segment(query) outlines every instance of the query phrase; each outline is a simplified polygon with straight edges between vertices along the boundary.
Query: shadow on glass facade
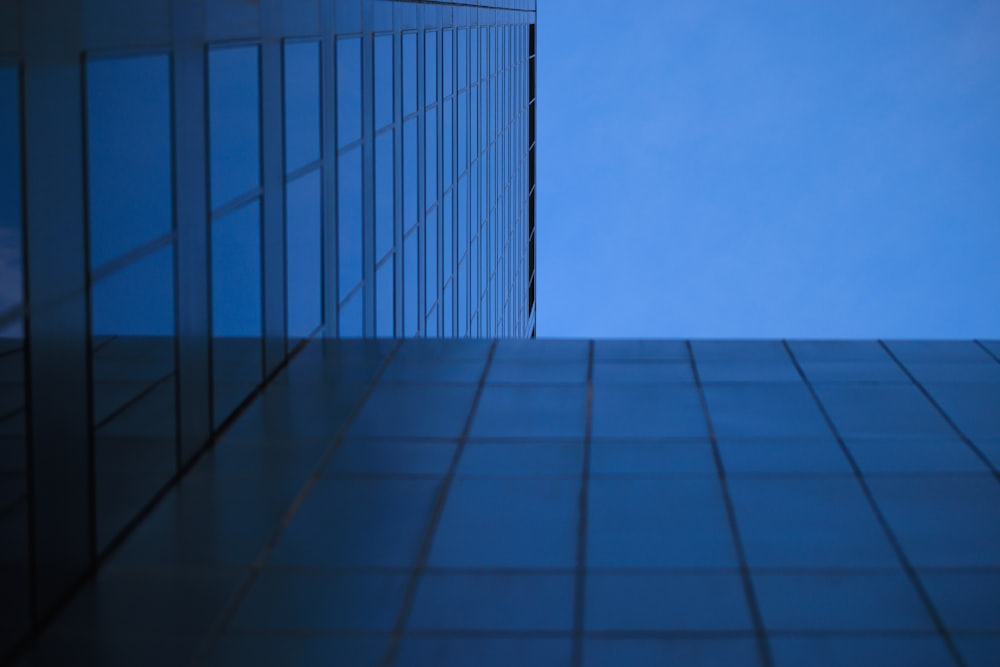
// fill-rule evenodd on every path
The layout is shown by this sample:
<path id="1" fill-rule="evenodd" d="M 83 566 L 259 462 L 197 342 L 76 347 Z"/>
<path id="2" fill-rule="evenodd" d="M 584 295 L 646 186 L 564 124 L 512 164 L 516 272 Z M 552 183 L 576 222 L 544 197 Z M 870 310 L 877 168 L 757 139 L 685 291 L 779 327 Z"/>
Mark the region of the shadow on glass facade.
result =
<path id="1" fill-rule="evenodd" d="M 18 0 L 0 8 L 0 526 L 0 657 L 55 611 L 231 421 L 307 341 L 319 337 L 524 337 L 533 335 L 533 135 L 534 1 L 417 3 L 382 0 L 142 0 L 57 0 L 43 4 Z"/>

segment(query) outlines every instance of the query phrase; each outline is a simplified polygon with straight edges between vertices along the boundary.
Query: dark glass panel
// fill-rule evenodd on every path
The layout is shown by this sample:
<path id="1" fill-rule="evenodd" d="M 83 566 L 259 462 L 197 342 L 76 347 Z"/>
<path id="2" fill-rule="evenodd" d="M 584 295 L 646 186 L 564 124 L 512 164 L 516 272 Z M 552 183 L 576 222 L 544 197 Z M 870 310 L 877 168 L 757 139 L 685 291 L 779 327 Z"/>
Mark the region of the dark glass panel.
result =
<path id="1" fill-rule="evenodd" d="M 260 186 L 260 119 L 258 46 L 241 46 L 210 49 L 208 62 L 211 206 L 214 208 Z"/>
<path id="2" fill-rule="evenodd" d="M 362 81 L 361 38 L 338 38 L 336 51 L 337 59 L 337 119 L 338 147 L 343 147 L 362 138 Z"/>
<path id="3" fill-rule="evenodd" d="M 402 152 L 403 166 L 403 227 L 404 233 L 418 221 L 417 174 L 418 163 L 417 158 L 417 119 L 410 119 L 404 123 Z"/>
<path id="4" fill-rule="evenodd" d="M 419 229 L 415 229 L 404 241 L 403 267 L 403 335 L 410 336 L 416 334 L 419 326 L 419 311 L 418 307 L 419 287 L 419 266 L 418 249 Z"/>
<path id="5" fill-rule="evenodd" d="M 425 130 L 425 209 L 429 208 L 437 201 L 437 153 L 438 149 L 437 134 L 437 110 L 432 108 L 426 111 Z"/>
<path id="6" fill-rule="evenodd" d="M 374 85 L 375 125 L 376 130 L 383 128 L 393 122 L 393 35 L 377 35 L 374 40 Z"/>
<path id="7" fill-rule="evenodd" d="M 170 232 L 172 228 L 170 58 L 164 54 L 116 59 L 89 60 L 86 67 L 87 171 L 89 216 L 90 265 L 93 269 Z"/>
<path id="8" fill-rule="evenodd" d="M 304 42 L 287 42 L 284 47 L 285 165 L 287 173 L 319 159 L 321 155 L 320 49 L 319 41 Z"/>
<path id="9" fill-rule="evenodd" d="M 417 74 L 418 70 L 417 51 L 417 34 L 412 32 L 402 34 L 402 107 L 404 116 L 414 113 L 417 109 Z"/>
<path id="10" fill-rule="evenodd" d="M 362 154 L 360 146 L 339 157 L 338 168 L 338 257 L 339 297 L 341 302 L 347 295 L 362 279 L 362 259 L 363 255 L 362 238 L 363 211 L 362 202 Z"/>
<path id="11" fill-rule="evenodd" d="M 213 345 L 212 349 L 214 414 L 215 426 L 219 425 L 260 382 L 262 375 L 261 224 L 259 199 L 211 223 L 211 293 Z"/>
<path id="12" fill-rule="evenodd" d="M 429 313 L 437 300 L 438 280 L 438 267 L 437 263 L 438 251 L 437 208 L 429 214 L 425 220 L 425 310 Z"/>
<path id="13" fill-rule="evenodd" d="M 437 99 L 437 32 L 428 30 L 425 34 L 424 84 L 425 82 L 425 105 L 432 105 Z"/>
<path id="14" fill-rule="evenodd" d="M 468 47 L 467 30 L 463 28 L 458 30 L 456 35 L 457 51 L 457 82 L 456 86 L 458 90 L 465 89 L 468 85 Z"/>
<path id="15" fill-rule="evenodd" d="M 453 70 L 454 36 L 453 30 L 443 30 L 442 37 L 442 97 L 446 98 L 454 92 L 454 74 Z"/>
<path id="16" fill-rule="evenodd" d="M 0 616 L 0 655 L 4 654 L 28 629 L 30 623 L 26 419 L 25 414 L 25 365 L 23 316 L 20 310 L 23 294 L 20 116 L 20 80 L 18 67 L 3 65 L 0 69 L 0 471 Z"/>
<path id="17" fill-rule="evenodd" d="M 442 177 L 442 190 L 446 190 L 454 183 L 453 160 L 453 105 L 454 103 L 453 98 L 445 101 L 441 104 L 442 122 L 442 139 L 441 143 Z"/>
<path id="18" fill-rule="evenodd" d="M 394 281 L 395 255 L 378 268 L 376 275 L 376 336 L 381 337 L 394 337 L 395 289 Z"/>
<path id="19" fill-rule="evenodd" d="M 360 290 L 353 295 L 349 301 L 341 305 L 339 313 L 339 336 L 342 338 L 360 338 L 363 334 L 363 302 L 362 293 Z"/>
<path id="20" fill-rule="evenodd" d="M 394 131 L 388 131 L 377 136 L 375 142 L 375 240 L 376 262 L 392 249 L 394 243 L 394 164 L 393 145 Z"/>
<path id="21" fill-rule="evenodd" d="M 295 341 L 307 337 L 322 324 L 322 224 L 321 169 L 316 169 L 288 183 L 286 190 L 286 285 L 287 331 L 290 346 Z"/>
<path id="22" fill-rule="evenodd" d="M 91 312 L 94 443 L 98 549 L 103 550 L 169 480 L 176 470 L 175 343 L 174 259 L 172 246 L 166 246 L 95 282 L 91 288 Z"/>

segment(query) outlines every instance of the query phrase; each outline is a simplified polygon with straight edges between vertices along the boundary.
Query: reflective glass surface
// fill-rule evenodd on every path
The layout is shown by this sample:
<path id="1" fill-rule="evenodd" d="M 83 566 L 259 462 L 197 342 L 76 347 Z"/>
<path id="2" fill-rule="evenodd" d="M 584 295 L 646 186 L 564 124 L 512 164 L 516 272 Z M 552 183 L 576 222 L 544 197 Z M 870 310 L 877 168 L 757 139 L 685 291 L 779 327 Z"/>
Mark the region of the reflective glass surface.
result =
<path id="1" fill-rule="evenodd" d="M 425 33 L 425 56 L 424 63 L 425 105 L 432 105 L 437 99 L 437 39 L 438 33 L 435 31 L 429 31 Z"/>
<path id="2" fill-rule="evenodd" d="M 117 59 L 89 59 L 86 66 L 88 199 L 89 213 L 90 262 L 92 268 L 96 268 L 170 232 L 172 228 L 170 65 L 168 55 L 152 55 Z"/>
<path id="3" fill-rule="evenodd" d="M 320 43 L 315 41 L 305 42 L 285 42 L 284 49 L 284 80 L 285 164 L 286 172 L 291 172 L 320 158 L 321 125 L 320 118 L 321 109 L 320 94 Z"/>
<path id="4" fill-rule="evenodd" d="M 339 296 L 341 301 L 362 281 L 362 148 L 358 147 L 338 157 L 338 263 Z"/>
<path id="5" fill-rule="evenodd" d="M 286 189 L 286 289 L 287 329 L 290 345 L 296 340 L 309 336 L 322 322 L 322 261 L 321 170 L 316 169 L 288 183 Z"/>
<path id="6" fill-rule="evenodd" d="M 417 37 L 415 32 L 403 32 L 402 37 L 402 109 L 404 117 L 417 111 Z"/>
<path id="7" fill-rule="evenodd" d="M 393 109 L 393 35 L 376 35 L 374 39 L 374 94 L 375 116 L 375 129 L 378 130 L 392 123 L 394 114 Z"/>
<path id="8" fill-rule="evenodd" d="M 394 131 L 388 131 L 377 136 L 375 140 L 375 242 L 376 260 L 380 260 L 394 245 L 394 164 L 393 145 Z"/>
<path id="9" fill-rule="evenodd" d="M 257 200 L 211 223 L 211 294 L 213 344 L 212 351 L 215 424 L 219 425 L 260 381 L 262 374 L 262 287 L 260 204 Z"/>
<path id="10" fill-rule="evenodd" d="M 403 196 L 402 207 L 404 233 L 418 221 L 417 178 L 418 163 L 417 150 L 417 119 L 411 119 L 404 122 L 403 135 Z"/>
<path id="11" fill-rule="evenodd" d="M 215 208 L 260 186 L 260 111 L 259 88 L 259 50 L 257 46 L 210 48 L 208 60 L 211 206 Z"/>
<path id="12" fill-rule="evenodd" d="M 394 281 L 395 257 L 392 257 L 377 269 L 376 276 L 376 337 L 392 337 L 394 333 L 394 321 L 395 305 L 394 300 L 395 288 Z"/>
<path id="13" fill-rule="evenodd" d="M 419 228 L 411 232 L 404 241 L 403 264 L 403 321 L 404 335 L 415 335 L 419 328 L 419 312 L 418 308 L 419 290 L 419 261 L 418 252 Z"/>
<path id="14" fill-rule="evenodd" d="M 432 108 L 426 111 L 425 118 L 425 201 L 424 208 L 429 208 L 437 201 L 437 153 L 438 149 L 437 134 L 437 114 L 436 109 Z"/>
<path id="15" fill-rule="evenodd" d="M 3 64 L 0 68 L 0 592 L 0 656 L 28 629 L 30 621 L 29 575 L 27 442 L 24 329 L 21 309 L 23 294 L 21 175 L 20 108 L 20 78 L 18 67 Z"/>
<path id="16" fill-rule="evenodd" d="M 360 38 L 339 38 L 337 42 L 337 119 L 338 147 L 343 147 L 361 139 L 362 133 L 361 42 Z"/>

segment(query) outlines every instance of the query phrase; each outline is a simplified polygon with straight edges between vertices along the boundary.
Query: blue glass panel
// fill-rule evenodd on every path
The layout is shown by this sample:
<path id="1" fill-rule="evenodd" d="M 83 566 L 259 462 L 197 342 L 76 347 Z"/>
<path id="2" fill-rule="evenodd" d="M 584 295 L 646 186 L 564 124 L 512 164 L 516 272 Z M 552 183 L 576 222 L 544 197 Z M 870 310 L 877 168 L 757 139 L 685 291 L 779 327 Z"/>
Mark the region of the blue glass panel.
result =
<path id="1" fill-rule="evenodd" d="M 374 80 L 375 130 L 380 129 L 393 122 L 393 35 L 377 35 L 374 40 Z"/>
<path id="2" fill-rule="evenodd" d="M 466 336 L 469 330 L 469 283 L 468 279 L 469 267 L 467 256 L 459 260 L 457 276 L 458 323 L 457 335 L 461 336 Z"/>
<path id="3" fill-rule="evenodd" d="M 208 62 L 211 206 L 214 208 L 260 186 L 260 119 L 258 46 L 242 46 L 210 49 Z"/>
<path id="4" fill-rule="evenodd" d="M 0 69 L 0 286 L 0 337 L 14 336 L 19 338 L 21 330 L 21 318 L 17 318 L 16 323 L 5 323 L 5 315 L 23 302 L 21 173 L 19 73 L 17 67 L 3 65 Z"/>
<path id="5" fill-rule="evenodd" d="M 285 160 L 287 173 L 321 158 L 321 145 L 320 56 L 320 42 L 287 42 L 284 47 Z"/>
<path id="6" fill-rule="evenodd" d="M 261 293 L 261 249 L 260 204 L 259 199 L 211 223 L 212 330 L 215 337 L 258 337 L 261 333 L 262 316 Z"/>
<path id="7" fill-rule="evenodd" d="M 288 183 L 286 190 L 286 295 L 288 339 L 299 339 L 309 336 L 322 322 L 322 226 L 321 169 L 316 169 Z"/>
<path id="8" fill-rule="evenodd" d="M 404 116 L 411 114 L 417 110 L 417 44 L 416 33 L 408 32 L 402 35 L 402 104 Z"/>
<path id="9" fill-rule="evenodd" d="M 425 74 L 424 78 L 425 88 L 425 105 L 432 105 L 437 99 L 437 32 L 433 31 L 428 31 L 425 35 L 425 57 L 424 64 Z"/>
<path id="10" fill-rule="evenodd" d="M 419 326 L 419 311 L 418 307 L 419 287 L 419 266 L 418 251 L 419 229 L 412 232 L 404 241 L 403 270 L 403 316 L 404 336 L 411 336 L 416 334 Z"/>
<path id="11" fill-rule="evenodd" d="M 394 301 L 395 289 L 394 283 L 395 255 L 377 269 L 376 278 L 376 336 L 381 337 L 394 337 L 394 319 L 395 305 Z"/>
<path id="12" fill-rule="evenodd" d="M 442 308 L 443 320 L 443 325 L 442 334 L 446 337 L 450 337 L 454 335 L 453 309 L 453 282 L 445 285 L 443 292 Z"/>
<path id="13" fill-rule="evenodd" d="M 89 60 L 86 67 L 88 200 L 89 208 L 90 264 L 92 269 L 172 231 L 172 211 L 170 69 L 169 56 L 155 55 L 115 59 Z"/>
<path id="14" fill-rule="evenodd" d="M 339 312 L 339 336 L 343 338 L 354 338 L 363 336 L 363 302 L 362 293 L 358 292 L 352 297 L 350 301 L 341 306 Z"/>
<path id="15" fill-rule="evenodd" d="M 376 261 L 380 260 L 394 246 L 394 180 L 393 131 L 387 131 L 377 136 L 375 142 L 375 239 Z"/>
<path id="16" fill-rule="evenodd" d="M 93 336 L 172 336 L 174 332 L 174 267 L 172 246 L 166 246 L 111 274 L 93 283 L 91 290 L 91 330 Z"/>
<path id="17" fill-rule="evenodd" d="M 342 38 L 337 40 L 337 120 L 338 146 L 341 148 L 362 138 L 362 83 L 361 38 Z"/>
<path id="18" fill-rule="evenodd" d="M 468 85 L 468 45 L 467 32 L 464 28 L 458 30 L 456 35 L 457 51 L 457 90 L 465 89 Z"/>
<path id="19" fill-rule="evenodd" d="M 425 130 L 425 199 L 424 206 L 428 210 L 437 200 L 437 153 L 438 149 L 437 134 L 437 116 L 436 109 L 431 108 L 426 111 Z"/>
<path id="20" fill-rule="evenodd" d="M 449 29 L 442 32 L 442 97 L 447 97 L 454 92 L 454 76 L 453 65 L 454 37 L 453 31 Z"/>
<path id="21" fill-rule="evenodd" d="M 459 181 L 458 188 L 457 248 L 457 255 L 460 260 L 464 256 L 467 250 L 468 241 L 469 215 L 469 202 L 468 197 L 469 181 L 468 177 L 463 176 Z"/>
<path id="22" fill-rule="evenodd" d="M 404 125 L 402 154 L 403 164 L 403 228 L 404 232 L 418 221 L 417 181 L 417 119 L 409 119 Z"/>
<path id="23" fill-rule="evenodd" d="M 442 282 L 446 283 L 452 275 L 454 269 L 453 230 L 453 215 L 452 210 L 453 196 L 450 192 L 444 196 L 441 211 L 442 247 Z"/>
<path id="24" fill-rule="evenodd" d="M 362 280 L 363 234 L 362 152 L 360 146 L 339 157 L 338 166 L 338 259 L 339 300 L 343 300 L 347 295 Z"/>
<path id="25" fill-rule="evenodd" d="M 479 78 L 478 38 L 478 31 L 474 28 L 469 30 L 469 85 L 475 85 Z"/>
<path id="26" fill-rule="evenodd" d="M 429 214 L 425 221 L 425 238 L 426 242 L 425 253 L 425 309 L 428 313 L 434 305 L 437 299 L 438 280 L 437 251 L 438 236 L 437 231 L 437 209 Z"/>
<path id="27" fill-rule="evenodd" d="M 463 92 L 458 95 L 457 113 L 458 117 L 457 124 L 458 131 L 457 144 L 458 149 L 457 154 L 457 163 L 456 170 L 459 175 L 463 174 L 466 170 L 468 165 L 468 113 L 467 104 L 468 92 Z"/>
<path id="28" fill-rule="evenodd" d="M 453 164 L 453 109 L 454 99 L 448 99 L 442 103 L 441 107 L 442 119 L 442 139 L 441 143 L 442 149 L 442 190 L 446 190 L 451 186 L 454 181 Z"/>
<path id="29" fill-rule="evenodd" d="M 432 307 L 425 320 L 424 333 L 425 337 L 438 337 L 437 316 L 437 306 Z"/>

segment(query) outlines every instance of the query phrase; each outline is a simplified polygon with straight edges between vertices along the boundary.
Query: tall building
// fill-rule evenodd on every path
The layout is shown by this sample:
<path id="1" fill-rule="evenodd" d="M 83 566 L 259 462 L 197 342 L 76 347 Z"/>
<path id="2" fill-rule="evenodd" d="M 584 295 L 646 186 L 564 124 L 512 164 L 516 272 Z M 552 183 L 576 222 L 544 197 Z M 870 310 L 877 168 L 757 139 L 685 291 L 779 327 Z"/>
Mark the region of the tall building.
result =
<path id="1" fill-rule="evenodd" d="M 525 337 L 534 335 L 534 0 L 419 2 L 379 0 L 16 0 L 0 5 L 0 432 L 3 465 L 0 493 L 0 656 L 10 650 L 65 600 L 144 511 L 173 483 L 249 398 L 270 380 L 306 339 L 362 337 Z"/>

